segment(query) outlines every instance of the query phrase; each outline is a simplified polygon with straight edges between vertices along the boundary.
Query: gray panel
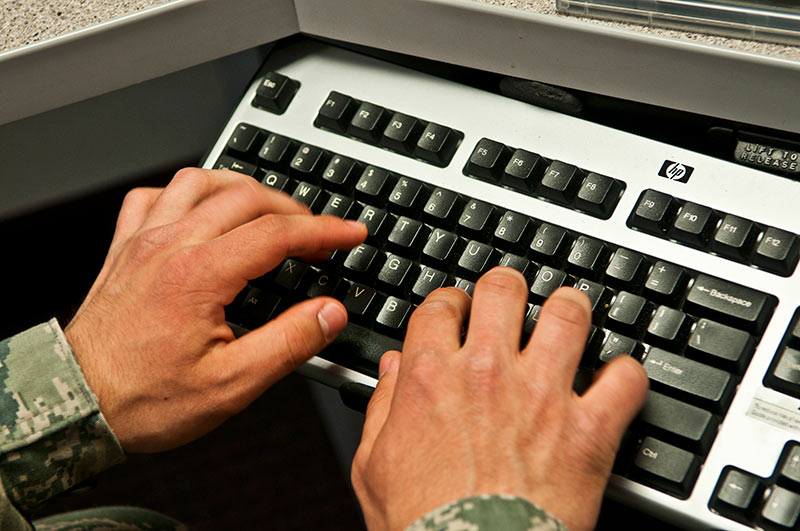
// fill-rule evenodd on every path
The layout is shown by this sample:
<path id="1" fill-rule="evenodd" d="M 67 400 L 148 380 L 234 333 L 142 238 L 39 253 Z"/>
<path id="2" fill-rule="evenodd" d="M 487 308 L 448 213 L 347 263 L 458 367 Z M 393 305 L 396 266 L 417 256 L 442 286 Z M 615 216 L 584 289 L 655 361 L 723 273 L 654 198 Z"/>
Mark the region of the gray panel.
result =
<path id="1" fill-rule="evenodd" d="M 60 37 L 0 54 L 0 120 L 2 124 L 170 73 L 288 36 L 298 32 L 294 7 L 291 0 L 182 0 L 172 2 Z"/>
<path id="2" fill-rule="evenodd" d="M 800 100 L 796 96 L 800 81 L 800 62 L 773 58 L 647 35 L 550 16 L 523 13 L 518 10 L 456 0 L 350 0 L 338 3 L 334 12 L 326 8 L 327 0 L 296 0 L 298 20 L 304 33 L 375 47 L 632 100 L 800 133 Z"/>
<path id="3" fill-rule="evenodd" d="M 131 182 L 135 179 L 175 169 L 183 164 L 198 164 L 203 152 L 212 144 L 251 77 L 266 56 L 264 49 L 255 49 L 28 118 L 0 126 L 0 191 L 0 221 L 51 204 Z"/>

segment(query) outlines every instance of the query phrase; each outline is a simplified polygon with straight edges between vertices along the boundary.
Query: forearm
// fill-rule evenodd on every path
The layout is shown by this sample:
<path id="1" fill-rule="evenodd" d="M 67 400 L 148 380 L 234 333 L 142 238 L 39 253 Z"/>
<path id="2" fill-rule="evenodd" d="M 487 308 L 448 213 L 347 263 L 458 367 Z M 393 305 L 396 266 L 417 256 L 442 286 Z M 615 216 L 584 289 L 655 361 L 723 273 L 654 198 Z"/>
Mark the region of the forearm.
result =
<path id="1" fill-rule="evenodd" d="M 3 484 L 0 493 L 0 523 L 11 528 L 27 529 L 25 514 L 47 499 L 66 490 L 123 459 L 123 451 L 101 414 L 97 400 L 89 388 L 58 323 L 53 320 L 0 342 L 0 478 Z"/>

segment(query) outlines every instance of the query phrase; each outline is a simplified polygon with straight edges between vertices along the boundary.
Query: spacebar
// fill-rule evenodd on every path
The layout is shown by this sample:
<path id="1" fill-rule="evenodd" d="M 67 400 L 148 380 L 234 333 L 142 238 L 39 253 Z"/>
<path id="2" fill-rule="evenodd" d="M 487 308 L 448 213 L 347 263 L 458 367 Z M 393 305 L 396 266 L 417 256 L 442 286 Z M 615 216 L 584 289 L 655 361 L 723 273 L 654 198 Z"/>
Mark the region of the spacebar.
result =
<path id="1" fill-rule="evenodd" d="M 332 344 L 322 351 L 319 356 L 332 362 L 375 378 L 378 378 L 378 367 L 381 356 L 388 350 L 402 350 L 402 342 L 358 325 L 349 323 Z"/>

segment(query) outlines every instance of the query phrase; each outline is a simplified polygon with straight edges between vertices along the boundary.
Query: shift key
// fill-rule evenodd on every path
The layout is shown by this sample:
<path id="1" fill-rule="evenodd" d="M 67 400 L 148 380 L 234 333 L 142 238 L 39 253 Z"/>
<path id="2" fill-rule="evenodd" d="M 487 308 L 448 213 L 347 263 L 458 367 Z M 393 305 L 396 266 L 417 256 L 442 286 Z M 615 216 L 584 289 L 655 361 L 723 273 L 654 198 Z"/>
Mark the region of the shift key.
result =
<path id="1" fill-rule="evenodd" d="M 651 348 L 643 363 L 645 369 L 653 384 L 654 389 L 678 399 L 693 403 L 703 408 L 710 409 L 717 412 L 725 412 L 734 394 L 735 386 L 730 374 L 724 371 L 684 357 L 656 348 Z"/>
<path id="2" fill-rule="evenodd" d="M 777 301 L 775 297 L 746 287 L 700 273 L 689 291 L 686 301 L 686 308 L 690 313 L 724 322 L 732 326 L 745 329 L 760 335 L 763 331 L 772 313 Z"/>

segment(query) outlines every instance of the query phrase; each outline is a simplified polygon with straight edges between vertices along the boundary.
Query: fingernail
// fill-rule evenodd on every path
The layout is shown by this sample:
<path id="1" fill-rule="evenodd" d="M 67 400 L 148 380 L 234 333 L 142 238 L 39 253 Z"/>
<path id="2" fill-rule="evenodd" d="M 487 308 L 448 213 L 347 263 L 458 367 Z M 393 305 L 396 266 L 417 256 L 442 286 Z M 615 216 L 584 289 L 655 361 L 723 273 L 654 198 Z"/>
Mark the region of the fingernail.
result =
<path id="1" fill-rule="evenodd" d="M 345 311 L 336 303 L 329 302 L 325 304 L 318 314 L 318 321 L 326 341 L 330 341 L 338 335 L 344 328 L 347 322 L 347 316 Z"/>
<path id="2" fill-rule="evenodd" d="M 367 232 L 367 228 L 365 224 L 358 221 L 352 220 L 345 220 L 345 223 L 353 227 L 356 227 L 363 232 Z"/>
<path id="3" fill-rule="evenodd" d="M 379 364 L 379 379 L 383 378 L 387 374 L 392 371 L 396 370 L 399 365 L 399 357 L 395 354 L 385 353 L 382 357 Z"/>

